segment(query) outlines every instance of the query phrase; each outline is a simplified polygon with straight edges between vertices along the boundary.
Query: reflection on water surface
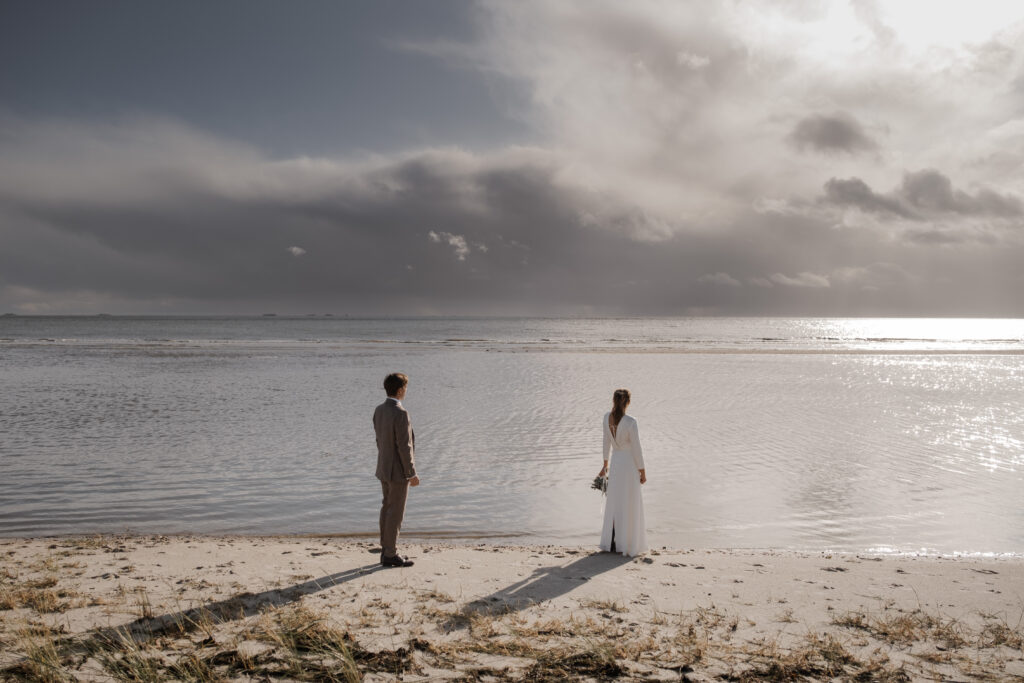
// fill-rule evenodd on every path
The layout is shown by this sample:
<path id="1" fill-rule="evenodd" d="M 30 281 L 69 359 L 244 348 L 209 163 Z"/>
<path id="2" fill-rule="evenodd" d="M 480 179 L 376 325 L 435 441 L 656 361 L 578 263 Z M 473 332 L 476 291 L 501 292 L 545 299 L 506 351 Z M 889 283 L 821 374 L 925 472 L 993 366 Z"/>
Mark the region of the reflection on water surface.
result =
<path id="1" fill-rule="evenodd" d="M 874 321 L 789 321 L 765 320 L 758 336 L 799 340 L 768 354 L 753 340 L 757 321 L 724 321 L 716 337 L 711 320 L 690 329 L 675 321 L 525 321 L 516 333 L 507 321 L 425 321 L 415 333 L 434 328 L 445 339 L 493 339 L 503 335 L 505 341 L 411 344 L 407 321 L 372 321 L 333 342 L 298 342 L 310 324 L 245 331 L 259 321 L 213 322 L 219 341 L 136 343 L 137 327 L 114 319 L 101 337 L 94 329 L 65 330 L 72 342 L 29 343 L 22 332 L 1 329 L 0 364 L 6 381 L 0 408 L 0 535 L 111 532 L 373 533 L 380 490 L 372 476 L 375 455 L 370 418 L 384 373 L 399 368 L 413 378 L 406 404 L 416 424 L 419 466 L 424 483 L 410 498 L 407 527 L 411 532 L 596 544 L 602 500 L 588 485 L 600 466 L 601 419 L 615 387 L 631 388 L 651 479 L 644 489 L 652 546 L 1024 552 L 1024 512 L 1020 503 L 1024 446 L 1024 356 L 1014 352 L 950 353 L 949 344 L 991 345 L 1016 324 L 977 324 L 986 341 L 963 341 L 962 324 L 913 320 L 917 342 L 890 341 L 909 331 Z M 642 346 L 639 334 L 676 343 L 738 346 L 732 353 L 664 353 L 657 343 Z M 199 323 L 145 322 L 145 332 L 170 340 L 196 333 Z M 569 339 L 633 339 L 615 354 L 568 349 Z M 838 342 L 816 338 L 841 333 L 848 325 L 861 340 L 856 354 L 829 352 Z M 360 339 L 371 331 L 403 343 L 368 344 Z M 527 343 L 560 339 L 550 352 Z M 896 344 L 898 349 L 871 350 L 870 344 Z M 225 328 L 239 339 L 224 341 Z"/>

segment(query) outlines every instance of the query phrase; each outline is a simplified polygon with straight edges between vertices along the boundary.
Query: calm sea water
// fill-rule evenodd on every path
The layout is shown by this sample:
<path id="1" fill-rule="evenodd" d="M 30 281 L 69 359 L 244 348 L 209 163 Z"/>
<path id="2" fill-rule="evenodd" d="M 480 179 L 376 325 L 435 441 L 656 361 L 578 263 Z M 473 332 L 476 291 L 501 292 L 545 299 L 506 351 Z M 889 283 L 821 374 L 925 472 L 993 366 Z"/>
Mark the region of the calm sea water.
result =
<path id="1" fill-rule="evenodd" d="M 650 479 L 644 490 L 651 545 L 896 551 L 1024 553 L 1024 320 L 839 319 L 435 319 L 355 320 L 344 318 L 46 318 L 0 317 L 0 536 L 107 532 L 374 533 L 379 502 L 371 413 L 384 396 L 379 384 L 389 370 L 405 371 L 412 381 L 405 403 L 415 421 L 422 486 L 410 495 L 405 531 L 459 538 L 500 538 L 526 542 L 597 543 L 602 496 L 588 487 L 600 466 L 601 419 L 617 386 L 632 389 Z"/>

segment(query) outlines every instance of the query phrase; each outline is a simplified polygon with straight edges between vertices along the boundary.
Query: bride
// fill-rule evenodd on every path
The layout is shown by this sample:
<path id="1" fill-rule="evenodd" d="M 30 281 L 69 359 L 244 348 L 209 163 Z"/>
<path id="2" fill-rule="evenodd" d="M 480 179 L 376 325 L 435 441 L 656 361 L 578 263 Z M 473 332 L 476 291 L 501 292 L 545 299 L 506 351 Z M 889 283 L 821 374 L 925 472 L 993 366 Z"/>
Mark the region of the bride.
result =
<path id="1" fill-rule="evenodd" d="M 608 476 L 607 494 L 600 548 L 605 551 L 621 553 L 628 556 L 640 555 L 648 550 L 641 486 L 647 481 L 636 419 L 624 414 L 631 398 L 629 390 L 619 389 L 613 393 L 613 410 L 605 414 L 603 422 L 603 456 L 604 464 L 598 476 Z"/>

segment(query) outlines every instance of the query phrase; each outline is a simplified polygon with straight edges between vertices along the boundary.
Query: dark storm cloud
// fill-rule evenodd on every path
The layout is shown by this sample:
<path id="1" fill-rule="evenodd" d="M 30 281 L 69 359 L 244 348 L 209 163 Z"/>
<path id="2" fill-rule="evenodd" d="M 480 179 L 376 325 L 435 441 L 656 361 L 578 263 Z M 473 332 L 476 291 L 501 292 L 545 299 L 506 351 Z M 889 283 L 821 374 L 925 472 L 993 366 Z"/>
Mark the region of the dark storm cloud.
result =
<path id="1" fill-rule="evenodd" d="M 954 190 L 950 178 L 931 168 L 920 171 L 906 174 L 898 193 L 911 206 L 926 212 L 952 212 L 970 215 L 988 215 L 1004 217 L 1022 216 L 1022 201 L 1013 195 L 1003 195 L 988 189 L 982 189 L 973 195 L 960 190 Z"/>
<path id="2" fill-rule="evenodd" d="M 876 193 L 861 179 L 855 177 L 847 179 L 832 178 L 825 183 L 824 187 L 825 193 L 824 198 L 826 202 L 839 206 L 851 206 L 866 212 L 876 213 L 891 214 L 902 217 L 912 217 L 913 213 L 898 199 Z"/>
<path id="3" fill-rule="evenodd" d="M 628 249 L 629 239 L 584 226 L 581 216 L 585 200 L 555 183 L 549 156 L 542 152 L 513 152 L 483 160 L 455 151 L 436 151 L 358 165 L 301 161 L 281 163 L 253 157 L 252 150 L 225 145 L 185 145 L 180 130 L 162 135 L 159 126 L 143 126 L 135 133 L 110 136 L 87 128 L 65 139 L 89 139 L 84 152 L 75 144 L 51 144 L 34 158 L 25 147 L 10 143 L 0 164 L 0 230 L 5 248 L 0 255 L 2 283 L 20 293 L 55 293 L 82 290 L 113 296 L 128 293 L 142 302 L 165 300 L 247 307 L 279 304 L 291 309 L 353 307 L 365 312 L 446 310 L 542 304 L 554 290 L 565 302 L 578 305 L 593 282 L 588 273 L 609 265 L 602 254 L 616 244 Z M 167 137 L 166 155 L 155 151 Z M 197 154 L 173 153 L 187 147 Z"/>
<path id="4" fill-rule="evenodd" d="M 933 168 L 904 174 L 901 185 L 890 193 L 882 194 L 875 192 L 862 180 L 856 177 L 845 179 L 832 178 L 824 184 L 824 201 L 837 206 L 851 206 L 870 213 L 888 214 L 914 220 L 924 220 L 944 214 L 960 214 L 966 216 L 991 216 L 1001 218 L 1012 218 L 1024 215 L 1024 205 L 1018 197 L 1008 194 L 1001 194 L 985 187 L 972 194 L 954 189 L 950 179 Z"/>
<path id="5" fill-rule="evenodd" d="M 837 112 L 830 115 L 817 114 L 801 119 L 795 126 L 788 138 L 797 148 L 823 152 L 843 152 L 852 153 L 877 150 L 878 145 L 865 131 L 859 121 L 844 112 Z"/>
<path id="6" fill-rule="evenodd" d="M 5 306 L 22 312 L 161 311 L 424 313 L 476 312 L 805 313 L 926 310 L 935 290 L 921 278 L 922 260 L 911 240 L 896 248 L 867 230 L 832 226 L 819 217 L 750 212 L 714 231 L 680 231 L 643 207 L 563 183 L 564 161 L 541 150 L 511 150 L 485 157 L 445 149 L 351 165 L 323 160 L 269 161 L 248 148 L 168 125 L 147 123 L 132 132 L 49 126 L 43 131 L 50 144 L 35 157 L 8 137 L 0 159 L 0 291 Z M 963 259 L 949 263 L 944 273 L 970 272 L 977 264 Z M 18 139 L 32 138 L 30 125 Z"/>
<path id="7" fill-rule="evenodd" d="M 8 121 L 0 150 L 0 303 L 16 312 L 165 312 L 538 313 L 713 313 L 846 314 L 945 310 L 952 294 L 937 304 L 937 286 L 924 275 L 937 261 L 918 252 L 957 238 L 955 225 L 913 235 L 899 244 L 869 230 L 832 225 L 829 217 L 748 210 L 715 230 L 685 230 L 645 206 L 564 182 L 565 160 L 543 149 L 510 149 L 484 156 L 442 149 L 355 163 L 305 159 L 273 160 L 247 147 L 164 122 L 143 122 L 111 128 L 49 123 L 42 127 Z M 962 281 L 978 268 L 990 268 L 994 279 L 974 286 L 983 301 L 993 301 L 991 287 L 1004 287 L 1015 266 L 984 266 L 988 251 L 943 262 L 943 277 Z M 860 180 L 832 181 L 830 200 L 889 210 L 896 199 L 878 196 Z M 896 206 L 931 205 L 949 194 L 933 189 L 934 178 L 910 174 Z M 980 192 L 964 196 L 991 209 L 1005 206 Z M 1001 247 L 1005 253 L 1021 253 L 1020 244 Z M 954 208 L 968 201 L 952 190 Z"/>
<path id="8" fill-rule="evenodd" d="M 278 3 L 251 3 L 251 13 L 235 22 L 232 10 L 213 9 L 210 23 L 192 21 L 196 7 L 124 10 L 117 25 L 80 8 L 53 33 L 23 31 L 26 15 L 42 30 L 56 13 L 39 9 L 0 24 L 0 54 L 20 60 L 1 84 L 0 151 L 0 309 L 21 312 L 278 312 L 443 313 L 1019 314 L 1024 256 L 1021 202 L 1024 136 L 1014 79 L 1022 72 L 1021 27 L 1008 9 L 989 17 L 937 2 L 927 23 L 871 0 L 769 3 L 655 0 L 548 3 L 480 1 L 409 13 L 401 3 L 308 3 L 302 17 Z M 947 32 L 957 16 L 972 18 L 973 40 Z M 57 36 L 43 45 L 25 36 Z"/>

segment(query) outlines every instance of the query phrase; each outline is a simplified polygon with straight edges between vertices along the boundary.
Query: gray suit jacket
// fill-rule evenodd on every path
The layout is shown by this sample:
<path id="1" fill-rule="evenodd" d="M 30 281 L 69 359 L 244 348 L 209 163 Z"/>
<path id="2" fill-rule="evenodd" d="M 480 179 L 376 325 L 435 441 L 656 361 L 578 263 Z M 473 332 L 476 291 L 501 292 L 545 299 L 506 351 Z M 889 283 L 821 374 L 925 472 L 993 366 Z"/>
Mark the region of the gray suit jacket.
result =
<path id="1" fill-rule="evenodd" d="M 376 477 L 382 481 L 405 481 L 416 476 L 414 459 L 415 439 L 408 412 L 393 400 L 388 399 L 375 409 L 373 420 L 378 450 L 378 458 Z"/>

